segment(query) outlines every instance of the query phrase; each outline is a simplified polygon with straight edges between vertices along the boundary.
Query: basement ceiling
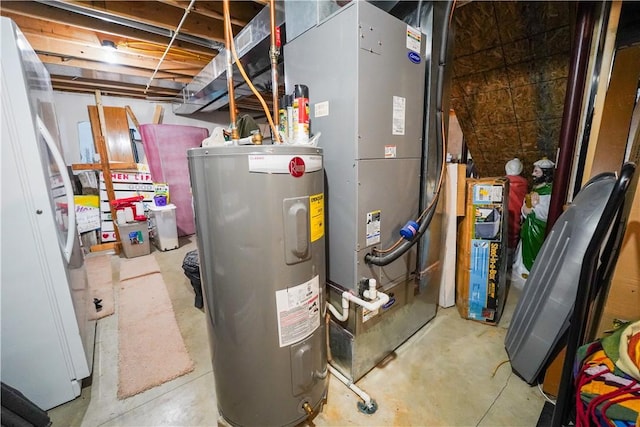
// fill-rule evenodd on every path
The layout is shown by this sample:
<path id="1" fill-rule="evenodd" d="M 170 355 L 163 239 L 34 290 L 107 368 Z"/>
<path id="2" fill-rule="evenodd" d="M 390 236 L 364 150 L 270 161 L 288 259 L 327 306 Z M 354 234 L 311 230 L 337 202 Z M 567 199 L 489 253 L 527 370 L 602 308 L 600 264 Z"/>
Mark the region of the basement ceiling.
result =
<path id="1" fill-rule="evenodd" d="M 454 18 L 455 43 L 451 93 L 451 106 L 455 112 L 463 132 L 465 141 L 481 176 L 503 176 L 505 162 L 514 157 L 521 158 L 525 167 L 523 175 L 530 176 L 534 162 L 544 156 L 555 160 L 559 139 L 568 74 L 572 36 L 571 25 L 575 11 L 570 1 L 475 1 L 457 9 Z"/>
<path id="2" fill-rule="evenodd" d="M 3 1 L 0 14 L 14 20 L 50 72 L 53 88 L 60 91 L 90 93 L 100 90 L 102 94 L 169 102 L 180 95 L 182 88 L 208 64 L 224 46 L 223 17 L 223 2 L 197 0 L 187 14 L 190 1 L 172 0 L 148 1 Z M 229 2 L 233 32 L 235 36 L 268 4 L 268 0 L 239 1 L 235 0 Z M 249 111 L 260 108 L 252 96 L 238 102 L 238 109 Z M 163 61 L 160 60 L 185 15 L 184 21 Z M 115 49 L 103 45 L 113 45 Z"/>

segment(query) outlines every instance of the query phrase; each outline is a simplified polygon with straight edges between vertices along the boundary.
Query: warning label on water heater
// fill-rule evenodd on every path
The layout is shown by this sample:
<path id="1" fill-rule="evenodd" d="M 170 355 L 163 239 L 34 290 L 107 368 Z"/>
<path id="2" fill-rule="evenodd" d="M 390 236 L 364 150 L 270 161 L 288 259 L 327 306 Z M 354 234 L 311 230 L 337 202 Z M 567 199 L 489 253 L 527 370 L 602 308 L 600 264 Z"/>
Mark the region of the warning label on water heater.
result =
<path id="1" fill-rule="evenodd" d="M 315 242 L 324 236 L 324 194 L 320 193 L 309 197 L 310 227 L 310 238 L 311 242 Z"/>
<path id="2" fill-rule="evenodd" d="M 276 300 L 278 320 L 279 346 L 284 347 L 296 343 L 307 337 L 315 331 L 320 325 L 319 276 L 316 276 L 307 282 L 287 289 L 276 291 Z"/>

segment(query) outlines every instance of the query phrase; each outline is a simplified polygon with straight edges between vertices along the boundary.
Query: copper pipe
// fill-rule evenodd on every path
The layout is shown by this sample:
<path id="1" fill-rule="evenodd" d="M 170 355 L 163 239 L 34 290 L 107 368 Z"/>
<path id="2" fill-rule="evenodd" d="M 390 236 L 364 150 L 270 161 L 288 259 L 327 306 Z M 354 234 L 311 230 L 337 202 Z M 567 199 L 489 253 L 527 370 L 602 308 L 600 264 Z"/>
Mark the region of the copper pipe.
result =
<path id="1" fill-rule="evenodd" d="M 270 8 L 270 31 L 271 39 L 270 54 L 271 64 L 273 108 L 272 111 L 273 119 L 276 131 L 279 127 L 278 89 L 278 66 L 277 61 L 280 53 L 276 35 L 275 0 L 270 0 L 269 6 Z M 273 139 L 278 143 L 281 143 L 280 137 L 277 132 Z"/>
<path id="2" fill-rule="evenodd" d="M 260 93 L 255 87 L 252 83 L 243 66 L 238 56 L 233 39 L 230 39 L 230 45 L 232 54 L 237 66 L 240 73 L 251 90 L 258 100 L 262 106 L 272 131 L 272 135 L 277 135 L 278 132 L 273 122 L 269 108 L 264 99 Z M 227 14 L 228 20 L 224 23 L 230 28 L 230 17 Z M 228 30 L 231 32 L 231 29 Z M 257 142 L 254 143 L 258 144 Z"/>
<path id="3" fill-rule="evenodd" d="M 223 0 L 223 8 L 225 20 L 225 43 L 227 66 L 226 72 L 227 80 L 230 115 L 231 137 L 232 141 L 237 141 L 239 138 L 236 122 L 237 118 L 235 100 L 233 78 L 233 67 L 231 49 L 231 40 L 233 36 L 230 23 L 230 17 L 229 0 Z"/>

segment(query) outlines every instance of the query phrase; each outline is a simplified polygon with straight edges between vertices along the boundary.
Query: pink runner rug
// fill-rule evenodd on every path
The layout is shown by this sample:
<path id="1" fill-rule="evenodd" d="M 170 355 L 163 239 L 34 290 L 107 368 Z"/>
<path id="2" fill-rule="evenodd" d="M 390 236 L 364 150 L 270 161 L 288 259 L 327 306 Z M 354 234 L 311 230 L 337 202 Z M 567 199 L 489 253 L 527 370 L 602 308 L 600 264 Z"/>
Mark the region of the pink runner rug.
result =
<path id="1" fill-rule="evenodd" d="M 188 373 L 194 369 L 194 364 L 187 350 L 176 321 L 171 301 L 161 274 L 153 273 L 142 276 L 133 274 L 133 278 L 120 281 L 118 314 L 119 368 L 118 398 L 123 399 L 137 394 Z"/>
<path id="2" fill-rule="evenodd" d="M 92 301 L 96 298 L 101 301 L 99 303 L 102 307 L 99 311 L 91 310 L 94 319 L 101 319 L 114 313 L 114 292 L 112 279 L 111 254 L 103 255 L 89 256 L 85 259 L 85 263 L 90 292 L 89 295 Z"/>

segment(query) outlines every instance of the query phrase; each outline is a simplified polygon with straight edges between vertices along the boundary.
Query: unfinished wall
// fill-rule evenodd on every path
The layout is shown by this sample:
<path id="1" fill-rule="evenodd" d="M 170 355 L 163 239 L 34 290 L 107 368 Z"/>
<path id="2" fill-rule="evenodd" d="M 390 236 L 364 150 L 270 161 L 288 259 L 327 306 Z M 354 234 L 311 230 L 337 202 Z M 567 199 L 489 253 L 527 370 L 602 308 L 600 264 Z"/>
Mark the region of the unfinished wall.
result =
<path id="1" fill-rule="evenodd" d="M 467 145 L 482 177 L 504 175 L 504 163 L 515 156 L 521 158 L 525 166 L 524 175 L 530 175 L 533 162 L 544 156 L 555 159 L 563 110 L 568 71 L 572 33 L 569 27 L 574 8 L 567 2 L 497 2 L 473 1 L 455 10 L 454 17 L 455 42 L 451 102 L 460 123 Z"/>
<path id="2" fill-rule="evenodd" d="M 94 95 L 54 91 L 54 100 L 63 148 L 65 161 L 68 165 L 80 162 L 80 153 L 78 133 L 78 122 L 89 122 L 88 105 L 96 105 L 96 100 Z M 140 124 L 152 123 L 154 112 L 156 105 L 160 105 L 164 108 L 162 123 L 167 124 L 174 124 L 203 127 L 209 129 L 209 135 L 215 126 L 228 126 L 229 118 L 228 113 L 219 112 L 195 115 L 186 117 L 173 114 L 171 103 L 152 102 L 129 98 L 102 96 L 103 106 L 121 107 L 130 106 Z"/>

